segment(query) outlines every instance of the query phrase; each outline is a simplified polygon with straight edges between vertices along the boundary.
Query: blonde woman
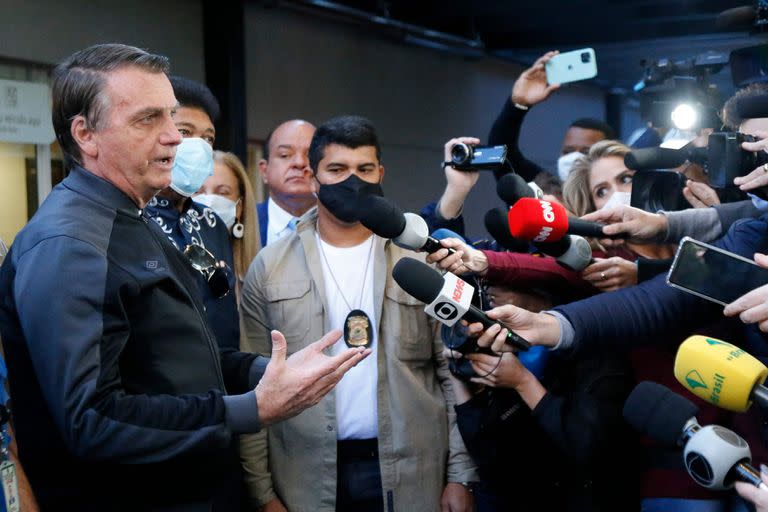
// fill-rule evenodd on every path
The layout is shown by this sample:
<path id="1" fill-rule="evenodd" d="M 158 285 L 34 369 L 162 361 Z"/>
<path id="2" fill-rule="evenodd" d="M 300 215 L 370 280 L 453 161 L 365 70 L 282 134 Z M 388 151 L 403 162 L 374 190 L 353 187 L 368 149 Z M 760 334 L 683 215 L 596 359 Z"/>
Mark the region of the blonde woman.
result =
<path id="1" fill-rule="evenodd" d="M 576 160 L 563 188 L 564 205 L 574 215 L 579 217 L 603 208 L 630 204 L 632 181 L 635 171 L 628 169 L 624 163 L 624 158 L 631 149 L 620 142 L 612 140 L 604 140 L 593 145 L 588 154 Z M 662 259 L 671 257 L 674 253 L 670 246 L 657 244 L 637 245 L 627 245 L 627 249 L 607 250 L 593 241 L 593 252 L 595 262 L 582 271 L 582 277 L 602 291 L 611 291 L 638 283 L 636 258 Z"/>
<path id="2" fill-rule="evenodd" d="M 259 249 L 258 232 L 259 234 L 258 219 L 255 212 L 255 199 L 252 187 L 243 165 L 238 157 L 230 152 L 214 151 L 214 173 L 205 182 L 193 200 L 209 207 L 223 220 L 229 230 L 232 244 L 235 272 L 238 281 L 237 292 L 239 297 L 240 285 L 251 262 Z"/>

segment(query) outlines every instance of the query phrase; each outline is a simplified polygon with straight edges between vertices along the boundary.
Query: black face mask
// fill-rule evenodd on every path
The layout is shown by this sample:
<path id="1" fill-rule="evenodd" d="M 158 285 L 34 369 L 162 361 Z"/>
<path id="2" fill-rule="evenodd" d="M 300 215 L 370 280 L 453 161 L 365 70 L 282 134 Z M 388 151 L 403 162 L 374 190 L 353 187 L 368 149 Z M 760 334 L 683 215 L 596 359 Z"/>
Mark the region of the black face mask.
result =
<path id="1" fill-rule="evenodd" d="M 336 217 L 343 222 L 351 223 L 359 221 L 359 208 L 358 204 L 361 198 L 372 195 L 383 197 L 383 191 L 380 184 L 376 183 L 370 183 L 363 180 L 356 175 L 353 174 L 346 179 L 338 183 L 332 184 L 320 184 L 318 196 L 319 201 Z"/>

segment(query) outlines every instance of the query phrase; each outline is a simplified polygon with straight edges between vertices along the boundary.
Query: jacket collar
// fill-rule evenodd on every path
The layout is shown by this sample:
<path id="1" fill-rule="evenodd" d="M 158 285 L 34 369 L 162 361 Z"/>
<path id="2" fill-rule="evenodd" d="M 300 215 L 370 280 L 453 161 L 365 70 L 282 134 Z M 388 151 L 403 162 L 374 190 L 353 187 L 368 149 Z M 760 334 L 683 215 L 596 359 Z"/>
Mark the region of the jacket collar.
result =
<path id="1" fill-rule="evenodd" d="M 79 166 L 74 166 L 67 177 L 62 183 L 62 185 L 78 193 L 107 208 L 121 211 L 132 216 L 140 216 L 141 210 L 130 197 L 110 182 Z"/>

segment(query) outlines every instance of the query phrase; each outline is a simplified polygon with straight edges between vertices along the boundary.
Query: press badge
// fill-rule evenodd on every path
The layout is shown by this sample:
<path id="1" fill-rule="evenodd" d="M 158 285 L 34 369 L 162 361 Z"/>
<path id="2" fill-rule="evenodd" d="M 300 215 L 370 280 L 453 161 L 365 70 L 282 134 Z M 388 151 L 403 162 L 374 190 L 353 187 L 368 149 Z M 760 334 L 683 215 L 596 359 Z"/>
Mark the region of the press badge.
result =
<path id="1" fill-rule="evenodd" d="M 20 507 L 17 475 L 15 465 L 12 461 L 4 460 L 0 465 L 0 478 L 2 478 L 3 500 L 0 512 L 20 512 Z"/>

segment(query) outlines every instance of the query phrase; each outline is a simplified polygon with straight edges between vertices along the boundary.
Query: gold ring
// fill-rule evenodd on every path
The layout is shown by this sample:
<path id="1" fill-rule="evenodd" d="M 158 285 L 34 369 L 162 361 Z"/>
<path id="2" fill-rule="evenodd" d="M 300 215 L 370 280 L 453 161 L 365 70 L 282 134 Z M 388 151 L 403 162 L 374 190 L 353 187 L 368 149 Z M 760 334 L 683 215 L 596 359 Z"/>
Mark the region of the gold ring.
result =
<path id="1" fill-rule="evenodd" d="M 605 272 L 601 272 L 600 275 L 601 280 L 606 280 L 606 276 Z"/>

